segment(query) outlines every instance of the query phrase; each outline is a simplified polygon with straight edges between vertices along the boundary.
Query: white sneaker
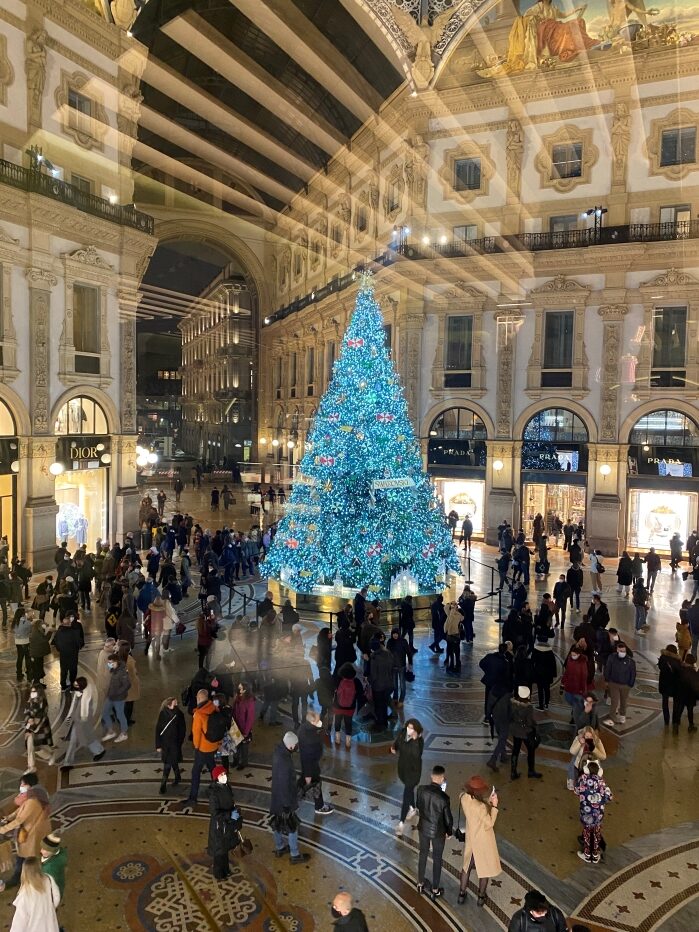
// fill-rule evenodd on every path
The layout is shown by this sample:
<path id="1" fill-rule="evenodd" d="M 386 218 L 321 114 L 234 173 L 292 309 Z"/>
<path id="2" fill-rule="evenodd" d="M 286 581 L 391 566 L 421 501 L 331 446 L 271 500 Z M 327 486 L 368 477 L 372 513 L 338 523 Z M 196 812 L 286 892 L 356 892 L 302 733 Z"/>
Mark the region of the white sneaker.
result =
<path id="1" fill-rule="evenodd" d="M 608 719 L 604 719 L 602 723 L 607 726 L 612 728 L 615 724 L 614 720 L 610 718 L 606 718 Z"/>
<path id="2" fill-rule="evenodd" d="M 403 835 L 404 829 L 404 822 L 400 821 L 399 822 L 396 829 L 396 835 L 400 837 L 401 836 Z"/>
<path id="3" fill-rule="evenodd" d="M 567 782 L 567 790 L 572 791 L 574 790 L 574 782 L 572 779 L 568 779 Z"/>
<path id="4" fill-rule="evenodd" d="M 119 743 L 124 741 L 128 739 L 128 737 L 127 733 L 122 732 L 119 736 L 115 738 L 114 743 Z"/>
<path id="5" fill-rule="evenodd" d="M 617 718 L 617 722 L 622 724 L 626 722 L 626 716 L 620 715 Z"/>
<path id="6" fill-rule="evenodd" d="M 412 821 L 414 819 L 418 816 L 418 810 L 414 807 L 411 806 L 408 811 L 406 818 L 408 821 Z"/>
<path id="7" fill-rule="evenodd" d="M 109 732 L 103 736 L 102 741 L 106 741 L 111 740 L 116 738 L 116 732 Z"/>

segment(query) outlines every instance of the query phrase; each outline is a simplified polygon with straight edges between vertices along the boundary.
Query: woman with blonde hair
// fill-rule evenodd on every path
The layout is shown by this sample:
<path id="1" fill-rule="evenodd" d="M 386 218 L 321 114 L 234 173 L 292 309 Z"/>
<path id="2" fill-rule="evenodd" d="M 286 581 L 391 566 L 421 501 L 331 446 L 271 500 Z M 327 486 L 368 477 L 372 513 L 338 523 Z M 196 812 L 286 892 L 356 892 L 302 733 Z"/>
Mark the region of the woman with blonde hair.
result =
<path id="1" fill-rule="evenodd" d="M 567 783 L 567 789 L 573 791 L 585 760 L 593 760 L 602 761 L 606 760 L 607 754 L 600 736 L 598 732 L 590 726 L 586 726 L 578 731 L 570 747 L 571 759 L 568 766 Z"/>
<path id="2" fill-rule="evenodd" d="M 465 841 L 458 902 L 463 903 L 466 899 L 469 880 L 471 872 L 474 866 L 478 877 L 478 895 L 477 904 L 480 908 L 485 904 L 488 880 L 499 875 L 502 871 L 494 830 L 494 826 L 498 812 L 498 797 L 494 788 L 490 786 L 479 776 L 472 776 L 465 785 L 459 802 L 465 819 Z"/>
<path id="3" fill-rule="evenodd" d="M 10 932 L 59 932 L 59 926 L 56 914 L 56 909 L 60 902 L 60 893 L 54 878 L 42 872 L 40 858 L 31 856 L 25 859 L 22 867 L 21 882 L 18 893 L 13 903 L 15 912 Z"/>

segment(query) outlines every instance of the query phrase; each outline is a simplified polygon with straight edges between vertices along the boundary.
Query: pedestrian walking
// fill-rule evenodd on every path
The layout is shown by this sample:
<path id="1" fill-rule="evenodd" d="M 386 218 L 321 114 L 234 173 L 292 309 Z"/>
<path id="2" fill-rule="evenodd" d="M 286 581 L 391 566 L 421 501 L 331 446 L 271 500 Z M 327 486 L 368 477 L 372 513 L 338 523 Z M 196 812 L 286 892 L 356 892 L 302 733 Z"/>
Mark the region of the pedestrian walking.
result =
<path id="1" fill-rule="evenodd" d="M 460 798 L 460 805 L 465 821 L 465 840 L 458 898 L 458 903 L 465 903 L 471 871 L 475 868 L 478 879 L 478 889 L 477 906 L 482 907 L 486 904 L 488 880 L 498 876 L 502 871 L 494 830 L 494 826 L 498 815 L 498 796 L 494 788 L 488 785 L 481 777 L 476 775 L 469 779 Z"/>
<path id="2" fill-rule="evenodd" d="M 288 731 L 274 749 L 272 760 L 272 777 L 270 807 L 270 822 L 274 838 L 275 856 L 279 858 L 289 851 L 291 864 L 306 863 L 310 858 L 310 854 L 299 851 L 298 836 L 299 820 L 297 812 L 299 806 L 297 781 L 292 756 L 298 746 L 298 739 L 295 733 Z"/>
<path id="3" fill-rule="evenodd" d="M 411 656 L 407 642 L 401 635 L 399 627 L 394 627 L 386 646 L 392 658 L 393 666 L 393 691 L 392 696 L 394 703 L 397 708 L 403 707 L 406 693 L 406 673 L 412 670 Z"/>
<path id="4" fill-rule="evenodd" d="M 586 760 L 583 766 L 583 771 L 575 787 L 575 792 L 580 801 L 580 819 L 583 829 L 583 850 L 578 852 L 578 856 L 588 863 L 598 863 L 601 859 L 602 825 L 606 804 L 613 799 L 612 793 L 603 778 L 603 771 L 601 766 L 596 760 Z"/>
<path id="5" fill-rule="evenodd" d="M 72 625 L 73 617 L 68 614 L 62 620 L 52 639 L 52 644 L 58 650 L 60 667 L 59 682 L 60 687 L 63 692 L 69 692 L 73 682 L 77 676 L 78 662 L 78 656 L 82 645 L 79 631 Z"/>
<path id="6" fill-rule="evenodd" d="M 528 778 L 540 779 L 543 775 L 535 770 L 535 755 L 539 741 L 533 714 L 533 708 L 530 701 L 531 691 L 528 686 L 519 686 L 510 701 L 510 734 L 512 738 L 511 775 L 512 780 L 518 779 L 520 775 L 517 770 L 519 754 L 523 743 L 527 750 Z"/>
<path id="7" fill-rule="evenodd" d="M 240 844 L 240 830 L 242 826 L 242 818 L 236 806 L 232 788 L 228 781 L 228 777 L 224 767 L 219 765 L 212 770 L 212 781 L 208 791 L 209 810 L 210 814 L 207 851 L 212 858 L 212 874 L 217 881 L 225 879 L 231 875 L 229 858 L 230 852 Z"/>
<path id="8" fill-rule="evenodd" d="M 611 709 L 609 717 L 604 720 L 604 724 L 611 727 L 617 724 L 623 724 L 626 720 L 626 711 L 628 695 L 635 683 L 636 675 L 636 665 L 631 651 L 623 641 L 617 641 L 616 646 L 616 651 L 610 655 L 605 666 L 604 676 L 611 699 Z"/>
<path id="9" fill-rule="evenodd" d="M 661 560 L 653 547 L 651 547 L 642 562 L 646 564 L 647 579 L 646 580 L 646 587 L 652 595 L 656 580 L 658 575 L 661 571 Z"/>
<path id="10" fill-rule="evenodd" d="M 105 749 L 97 737 L 95 729 L 95 723 L 99 710 L 99 699 L 97 689 L 81 676 L 76 678 L 73 687 L 73 697 L 66 721 L 69 729 L 68 736 L 68 745 L 61 766 L 64 770 L 72 767 L 78 750 L 82 747 L 87 747 L 91 753 L 94 761 L 100 761 L 105 754 Z M 57 761 L 57 753 L 55 752 L 50 761 L 53 766 Z"/>
<path id="11" fill-rule="evenodd" d="M 418 822 L 419 848 L 417 892 L 428 894 L 434 901 L 443 895 L 444 889 L 440 885 L 443 855 L 446 838 L 453 834 L 453 819 L 449 797 L 446 792 L 447 784 L 445 767 L 436 764 L 432 769 L 430 783 L 418 787 L 416 797 L 419 821 Z M 427 860 L 431 849 L 433 866 L 431 885 L 426 879 Z"/>
<path id="12" fill-rule="evenodd" d="M 15 910 L 10 932 L 59 932 L 59 927 L 56 910 L 60 902 L 60 893 L 55 880 L 41 870 L 41 857 L 31 856 L 23 860 L 20 889 L 13 903 Z"/>
<path id="13" fill-rule="evenodd" d="M 444 600 L 443 595 L 439 594 L 431 605 L 431 624 L 433 631 L 433 642 L 427 647 L 435 653 L 442 653 L 441 642 L 445 638 L 444 629 L 447 617 L 444 605 Z"/>
<path id="14" fill-rule="evenodd" d="M 415 790 L 420 781 L 422 766 L 422 757 L 424 748 L 423 727 L 417 719 L 412 718 L 407 720 L 404 727 L 397 735 L 391 747 L 391 753 L 398 756 L 397 766 L 398 778 L 403 784 L 403 795 L 399 821 L 396 832 L 399 837 L 403 834 L 406 820 L 412 820 L 417 814 L 415 795 Z"/>
<path id="15" fill-rule="evenodd" d="M 55 750 L 53 743 L 48 704 L 44 685 L 37 684 L 31 687 L 24 713 L 25 718 L 24 735 L 27 757 L 27 770 L 33 773 L 36 769 L 36 755 L 49 760 Z"/>
<path id="16" fill-rule="evenodd" d="M 225 718 L 211 700 L 207 689 L 199 689 L 196 694 L 196 706 L 193 711 L 192 728 L 192 741 L 194 748 L 194 758 L 192 768 L 189 796 L 185 803 L 196 806 L 202 771 L 205 767 L 212 773 L 215 765 L 215 754 L 221 744 L 226 728 Z"/>
<path id="17" fill-rule="evenodd" d="M 163 796 L 166 792 L 168 778 L 171 770 L 174 774 L 173 787 L 178 786 L 181 781 L 180 763 L 183 759 L 182 748 L 186 732 L 186 725 L 184 715 L 179 707 L 176 697 L 168 697 L 161 705 L 155 728 L 155 743 L 156 753 L 160 754 L 163 767 L 159 792 Z"/>
<path id="18" fill-rule="evenodd" d="M 255 719 L 255 699 L 247 683 L 241 682 L 237 687 L 232 709 L 232 716 L 243 737 L 243 741 L 237 747 L 237 770 L 242 770 L 248 766 L 249 750 L 253 737 L 253 730 Z"/>
<path id="19" fill-rule="evenodd" d="M 342 930 L 342 932 L 369 932 L 368 927 L 364 913 L 359 909 L 353 906 L 352 895 L 345 891 L 342 891 L 337 894 L 333 900 L 331 907 L 331 913 L 334 919 L 333 927 Z"/>
<path id="20" fill-rule="evenodd" d="M 114 653 L 108 658 L 107 666 L 110 673 L 106 696 L 102 711 L 102 723 L 105 729 L 102 741 L 114 739 L 115 744 L 127 740 L 128 736 L 128 722 L 125 713 L 125 704 L 131 685 L 131 681 L 125 665 L 121 660 L 118 653 Z M 118 734 L 114 730 L 113 715 L 122 730 Z"/>

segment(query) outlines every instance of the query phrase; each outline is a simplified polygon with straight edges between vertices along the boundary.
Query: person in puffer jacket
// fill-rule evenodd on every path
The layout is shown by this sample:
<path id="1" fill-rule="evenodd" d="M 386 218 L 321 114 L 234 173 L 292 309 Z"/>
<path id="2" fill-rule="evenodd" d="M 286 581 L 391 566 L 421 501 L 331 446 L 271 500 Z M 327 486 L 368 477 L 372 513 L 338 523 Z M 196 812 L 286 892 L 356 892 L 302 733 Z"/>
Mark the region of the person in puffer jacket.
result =
<path id="1" fill-rule="evenodd" d="M 107 731 L 101 740 L 115 740 L 115 744 L 127 740 L 128 734 L 128 725 L 125 713 L 125 704 L 131 685 L 131 681 L 125 666 L 121 661 L 118 654 L 114 653 L 108 658 L 107 665 L 110 674 L 105 701 L 102 712 L 102 723 Z M 121 727 L 121 733 L 117 735 L 113 728 L 112 713 Z"/>

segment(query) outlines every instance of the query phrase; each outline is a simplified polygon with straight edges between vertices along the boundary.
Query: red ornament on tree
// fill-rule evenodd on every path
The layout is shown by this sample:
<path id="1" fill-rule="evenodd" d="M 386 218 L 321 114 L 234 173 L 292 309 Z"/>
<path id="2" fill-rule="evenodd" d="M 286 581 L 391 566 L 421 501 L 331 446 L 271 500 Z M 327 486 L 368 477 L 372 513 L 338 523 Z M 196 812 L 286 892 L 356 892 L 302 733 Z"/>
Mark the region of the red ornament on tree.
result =
<path id="1" fill-rule="evenodd" d="M 376 415 L 376 420 L 380 423 L 390 423 L 394 421 L 396 417 L 392 414 L 387 412 L 381 412 Z"/>
<path id="2" fill-rule="evenodd" d="M 347 346 L 350 348 L 359 348 L 363 347 L 365 342 L 363 338 L 358 337 L 356 338 L 351 338 L 347 340 Z"/>
<path id="3" fill-rule="evenodd" d="M 285 543 L 288 548 L 293 549 L 297 549 L 299 545 L 299 541 L 294 538 L 288 538 Z"/>
<path id="4" fill-rule="evenodd" d="M 382 548 L 381 543 L 377 542 L 369 547 L 367 551 L 367 556 L 370 557 L 379 556 L 381 552 Z"/>

